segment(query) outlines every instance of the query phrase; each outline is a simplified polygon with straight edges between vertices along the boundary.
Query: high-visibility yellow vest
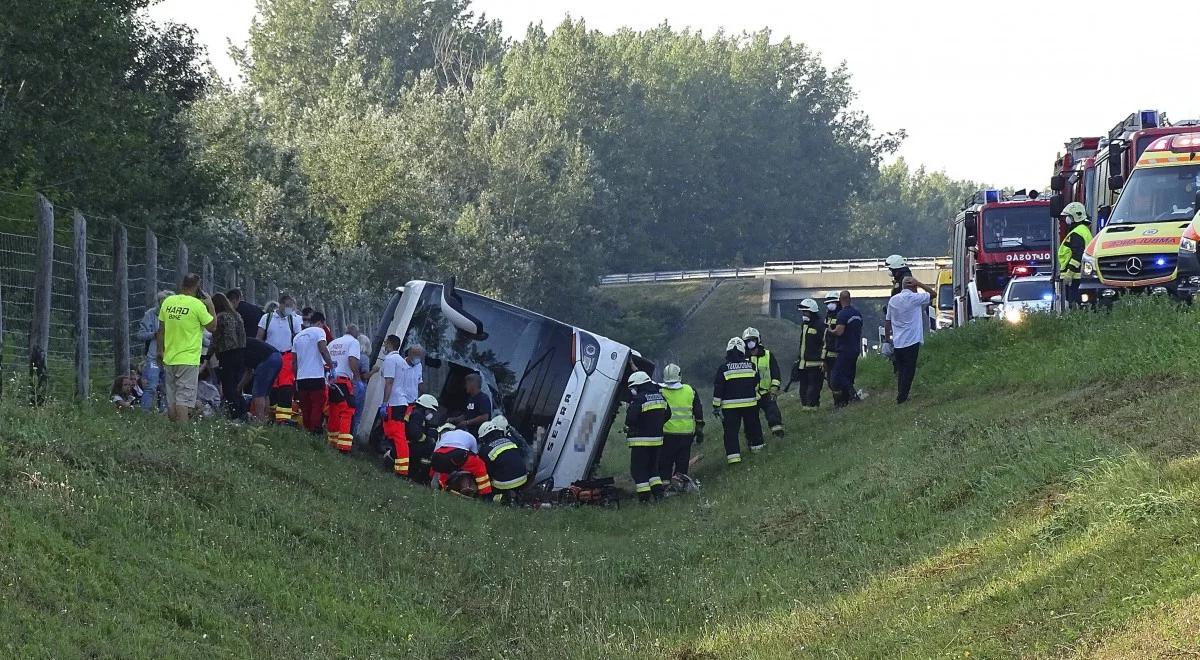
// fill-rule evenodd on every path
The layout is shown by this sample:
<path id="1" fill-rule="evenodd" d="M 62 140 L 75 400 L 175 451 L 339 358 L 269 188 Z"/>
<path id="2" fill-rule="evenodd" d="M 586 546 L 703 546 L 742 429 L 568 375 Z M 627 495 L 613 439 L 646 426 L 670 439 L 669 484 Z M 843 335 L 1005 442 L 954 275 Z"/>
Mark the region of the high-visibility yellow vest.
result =
<path id="1" fill-rule="evenodd" d="M 761 356 L 751 356 L 750 359 L 755 366 L 758 373 L 758 389 L 761 394 L 770 391 L 772 387 L 776 387 L 780 385 L 779 381 L 772 378 L 770 367 L 771 359 L 771 354 L 769 350 L 764 348 Z"/>
<path id="2" fill-rule="evenodd" d="M 674 435 L 687 435 L 694 434 L 696 429 L 693 411 L 693 402 L 695 395 L 694 389 L 686 384 L 676 389 L 664 387 L 661 392 L 669 405 L 671 416 L 664 426 L 664 433 Z"/>
<path id="3" fill-rule="evenodd" d="M 1057 258 L 1060 273 L 1072 273 L 1066 279 L 1074 279 L 1073 275 L 1078 274 L 1081 269 L 1081 263 L 1073 258 L 1068 242 L 1072 234 L 1078 234 L 1083 240 L 1085 248 L 1092 241 L 1093 237 L 1091 230 L 1086 224 L 1080 223 L 1073 226 L 1063 238 L 1058 248 Z"/>

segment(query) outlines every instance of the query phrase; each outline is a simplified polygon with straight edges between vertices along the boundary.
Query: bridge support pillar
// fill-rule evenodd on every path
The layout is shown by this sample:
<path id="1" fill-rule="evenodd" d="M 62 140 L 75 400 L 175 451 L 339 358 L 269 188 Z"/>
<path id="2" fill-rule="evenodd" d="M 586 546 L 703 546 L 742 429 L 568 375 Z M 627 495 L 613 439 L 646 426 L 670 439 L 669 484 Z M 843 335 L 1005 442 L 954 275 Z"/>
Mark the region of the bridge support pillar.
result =
<path id="1" fill-rule="evenodd" d="M 777 316 L 774 312 L 772 303 L 773 297 L 773 291 L 774 279 L 769 277 L 762 277 L 762 291 L 761 308 L 760 313 L 764 316 L 773 317 Z"/>

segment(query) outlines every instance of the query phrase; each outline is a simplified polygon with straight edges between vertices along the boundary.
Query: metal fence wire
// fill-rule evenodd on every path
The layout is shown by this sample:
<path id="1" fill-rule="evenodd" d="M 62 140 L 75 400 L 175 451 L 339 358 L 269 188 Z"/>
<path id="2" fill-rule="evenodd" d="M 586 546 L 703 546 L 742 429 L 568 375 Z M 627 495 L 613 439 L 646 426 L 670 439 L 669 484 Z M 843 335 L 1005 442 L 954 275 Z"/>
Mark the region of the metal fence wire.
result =
<path id="1" fill-rule="evenodd" d="M 240 286 L 254 304 L 265 304 L 269 291 L 283 290 L 304 292 L 304 276 L 279 280 L 257 276 L 251 267 L 222 258 L 215 250 L 188 251 L 187 263 L 179 267 L 182 239 L 159 237 L 145 227 L 130 226 L 110 218 L 91 218 L 84 214 L 86 229 L 83 236 L 88 328 L 85 355 L 92 382 L 81 389 L 70 365 L 78 363 L 80 309 L 76 268 L 74 210 L 54 206 L 42 196 L 0 190 L 0 314 L 3 367 L 17 377 L 23 372 L 38 320 L 48 318 L 48 340 L 44 349 L 54 391 L 61 394 L 93 390 L 103 394 L 122 363 L 140 369 L 146 353 L 148 337 L 138 331 L 147 310 L 155 310 L 158 291 L 176 291 L 183 274 L 190 272 L 202 274 L 211 293 Z M 362 290 L 339 293 L 321 289 L 325 301 L 332 307 L 325 313 L 337 332 L 350 322 L 357 322 L 366 332 L 373 324 L 372 315 L 385 307 L 382 298 Z M 42 267 L 49 268 L 48 314 L 42 314 L 35 301 Z M 39 252 L 47 209 L 52 209 L 50 261 L 41 264 Z M 125 234 L 125 269 L 117 272 L 116 236 Z M 122 316 L 118 298 L 120 280 L 127 291 L 126 315 Z M 128 349 L 124 361 L 117 354 L 116 347 L 123 338 Z"/>

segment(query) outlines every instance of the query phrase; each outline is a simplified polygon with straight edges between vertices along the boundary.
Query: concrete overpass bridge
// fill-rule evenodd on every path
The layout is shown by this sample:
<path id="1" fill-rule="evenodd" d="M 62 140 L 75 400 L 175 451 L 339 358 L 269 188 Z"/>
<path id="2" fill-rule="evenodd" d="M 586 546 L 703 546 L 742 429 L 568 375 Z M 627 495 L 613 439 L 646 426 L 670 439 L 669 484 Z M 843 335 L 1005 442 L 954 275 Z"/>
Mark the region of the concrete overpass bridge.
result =
<path id="1" fill-rule="evenodd" d="M 829 290 L 849 290 L 855 299 L 873 299 L 886 298 L 891 292 L 891 276 L 882 259 L 769 262 L 760 267 L 752 267 L 643 273 L 615 274 L 602 277 L 599 285 L 603 287 L 636 284 L 669 283 L 703 280 L 756 279 L 762 282 L 762 315 L 793 318 L 795 307 L 802 299 L 810 297 L 819 299 Z M 950 265 L 949 257 L 908 258 L 909 266 L 917 278 L 928 284 L 936 283 L 936 270 Z"/>

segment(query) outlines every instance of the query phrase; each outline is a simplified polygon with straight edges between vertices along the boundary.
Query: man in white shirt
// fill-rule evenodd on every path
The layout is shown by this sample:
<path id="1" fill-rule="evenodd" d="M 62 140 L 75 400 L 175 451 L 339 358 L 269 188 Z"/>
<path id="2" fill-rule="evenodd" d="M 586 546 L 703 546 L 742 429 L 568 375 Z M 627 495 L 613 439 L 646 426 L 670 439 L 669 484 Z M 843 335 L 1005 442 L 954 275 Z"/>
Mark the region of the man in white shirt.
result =
<path id="1" fill-rule="evenodd" d="M 401 389 L 405 404 L 411 403 L 424 393 L 423 380 L 423 359 L 425 355 L 424 348 L 415 344 L 407 348 L 403 361 L 408 368 L 400 370 L 397 375 L 396 385 Z"/>
<path id="2" fill-rule="evenodd" d="M 361 352 L 359 341 L 352 325 L 344 335 L 333 340 L 328 346 L 329 353 L 333 362 L 332 371 L 333 381 L 329 387 L 329 400 L 327 426 L 327 439 L 331 446 L 344 453 L 348 453 L 352 450 L 353 438 L 351 426 L 355 410 L 354 405 L 356 393 L 359 388 L 355 381 L 358 377 Z"/>
<path id="3" fill-rule="evenodd" d="M 275 422 L 282 424 L 295 423 L 293 405 L 296 369 L 293 348 L 293 340 L 302 328 L 302 319 L 296 312 L 294 298 L 286 293 L 280 296 L 278 306 L 273 310 L 269 309 L 259 320 L 257 338 L 265 341 L 281 353 L 282 365 L 270 392 L 270 400 L 274 413 Z"/>
<path id="4" fill-rule="evenodd" d="M 297 333 L 292 342 L 295 355 L 296 373 L 296 386 L 300 402 L 303 427 L 310 432 L 317 433 L 321 432 L 326 400 L 326 372 L 332 368 L 333 362 L 327 345 L 325 332 L 321 325 L 324 321 L 324 315 L 318 311 L 314 311 L 301 331 Z"/>
<path id="5" fill-rule="evenodd" d="M 933 293 L 932 289 L 911 276 L 906 276 L 902 282 L 902 290 L 890 298 L 885 319 L 885 341 L 894 348 L 893 359 L 895 365 L 898 383 L 897 404 L 903 404 L 908 400 L 916 370 L 920 347 L 924 340 L 925 320 L 925 309 L 930 304 Z"/>

